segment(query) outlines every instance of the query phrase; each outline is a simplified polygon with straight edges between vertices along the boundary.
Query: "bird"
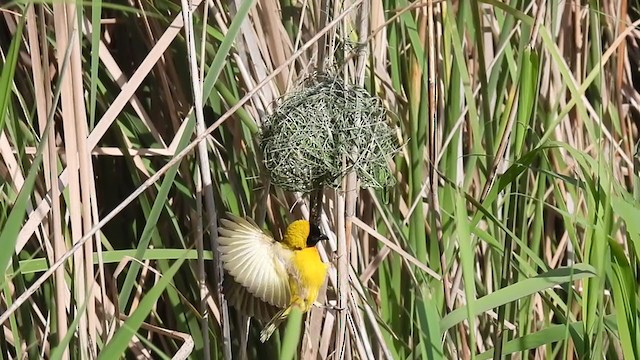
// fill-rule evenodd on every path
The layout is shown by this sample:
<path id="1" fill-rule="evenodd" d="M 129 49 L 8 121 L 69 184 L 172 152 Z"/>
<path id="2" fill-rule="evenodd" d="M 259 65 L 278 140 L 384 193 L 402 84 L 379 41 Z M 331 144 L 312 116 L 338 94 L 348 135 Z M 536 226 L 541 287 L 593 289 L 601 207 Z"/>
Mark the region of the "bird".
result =
<path id="1" fill-rule="evenodd" d="M 320 230 L 317 225 L 306 220 L 296 220 L 289 224 L 281 241 L 277 241 L 270 235 L 266 233 L 250 218 L 244 218 L 227 212 L 226 218 L 221 218 L 218 229 L 218 248 L 223 266 L 227 274 L 224 288 L 230 304 L 248 316 L 252 316 L 264 321 L 271 316 L 269 320 L 262 330 L 260 340 L 264 343 L 286 318 L 295 306 L 305 313 L 311 309 L 326 278 L 329 266 L 321 260 L 316 245 L 320 241 L 329 239 Z"/>

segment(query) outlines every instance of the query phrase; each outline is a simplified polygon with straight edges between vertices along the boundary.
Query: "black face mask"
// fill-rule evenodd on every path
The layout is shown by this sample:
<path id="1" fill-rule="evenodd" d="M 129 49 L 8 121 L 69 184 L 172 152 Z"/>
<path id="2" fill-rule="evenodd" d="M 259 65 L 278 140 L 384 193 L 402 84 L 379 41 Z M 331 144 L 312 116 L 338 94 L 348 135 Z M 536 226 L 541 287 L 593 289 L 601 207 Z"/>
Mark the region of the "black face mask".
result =
<path id="1" fill-rule="evenodd" d="M 310 224 L 310 231 L 308 236 L 306 242 L 307 247 L 312 247 L 316 245 L 319 241 L 324 240 L 328 240 L 328 237 L 320 232 L 320 230 L 318 226 L 314 224 Z"/>

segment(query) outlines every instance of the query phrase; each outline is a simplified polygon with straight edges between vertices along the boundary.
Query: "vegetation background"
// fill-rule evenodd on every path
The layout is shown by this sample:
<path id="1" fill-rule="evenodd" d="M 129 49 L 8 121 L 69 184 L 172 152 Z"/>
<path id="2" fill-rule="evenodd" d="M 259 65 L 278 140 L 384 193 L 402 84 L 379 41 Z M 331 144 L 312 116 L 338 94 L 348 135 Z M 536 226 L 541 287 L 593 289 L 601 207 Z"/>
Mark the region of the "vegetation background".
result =
<path id="1" fill-rule="evenodd" d="M 515 359 L 640 358 L 638 295 L 640 195 L 637 153 L 640 60 L 638 2 L 623 0 L 555 1 L 255 0 L 95 1 L 87 2 L 11 1 L 0 6 L 0 269 L 0 357 L 24 359 L 207 358 L 356 359 L 483 359 L 509 357 Z M 261 120 L 298 81 L 317 69 L 329 69 L 382 99 L 402 147 L 390 163 L 398 184 L 382 190 L 359 189 L 352 176 L 340 189 L 326 191 L 321 225 L 332 237 L 320 253 L 333 265 L 320 306 L 304 317 L 297 313 L 267 344 L 258 342 L 261 326 L 228 309 L 217 293 L 219 269 L 214 253 L 216 218 L 225 211 L 251 216 L 277 236 L 290 220 L 308 215 L 307 198 L 269 185 L 257 144 Z"/>

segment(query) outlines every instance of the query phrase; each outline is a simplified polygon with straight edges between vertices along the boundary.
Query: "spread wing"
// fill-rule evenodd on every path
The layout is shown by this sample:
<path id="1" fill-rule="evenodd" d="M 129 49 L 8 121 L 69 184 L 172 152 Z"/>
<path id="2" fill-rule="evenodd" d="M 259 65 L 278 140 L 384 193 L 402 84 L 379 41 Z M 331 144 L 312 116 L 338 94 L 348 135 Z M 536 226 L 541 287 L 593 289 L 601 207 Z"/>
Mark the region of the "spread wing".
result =
<path id="1" fill-rule="evenodd" d="M 236 282 L 244 287 L 252 294 L 261 300 L 274 306 L 283 308 L 289 305 L 290 293 L 287 270 L 287 264 L 293 253 L 269 236 L 264 234 L 255 224 L 232 214 L 227 214 L 229 219 L 220 219 L 219 236 L 219 249 L 224 268 L 233 277 Z"/>
<path id="2" fill-rule="evenodd" d="M 243 286 L 237 283 L 232 276 L 227 273 L 225 273 L 223 285 L 224 291 L 229 304 L 245 315 L 256 319 L 264 323 L 267 322 L 281 309 L 264 301 L 252 294 Z"/>

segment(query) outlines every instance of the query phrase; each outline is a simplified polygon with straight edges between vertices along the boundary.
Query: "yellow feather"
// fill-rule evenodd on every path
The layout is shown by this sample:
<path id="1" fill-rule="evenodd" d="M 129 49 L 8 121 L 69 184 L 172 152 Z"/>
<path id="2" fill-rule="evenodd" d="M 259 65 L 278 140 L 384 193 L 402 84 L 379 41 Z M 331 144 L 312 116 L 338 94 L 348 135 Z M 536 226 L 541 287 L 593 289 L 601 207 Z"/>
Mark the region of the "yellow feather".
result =
<path id="1" fill-rule="evenodd" d="M 310 225 L 308 221 L 304 220 L 296 220 L 288 226 L 283 239 L 282 242 L 292 250 L 297 249 L 302 249 L 306 247 L 307 237 L 310 231 Z"/>
<path id="2" fill-rule="evenodd" d="M 299 279 L 298 284 L 291 286 L 292 299 L 298 297 L 302 302 L 302 310 L 306 312 L 311 308 L 317 297 L 319 291 L 325 280 L 328 268 L 328 266 L 321 261 L 318 251 L 315 247 L 310 247 L 298 251 L 294 251 L 294 268 L 298 275 L 294 277 Z"/>

